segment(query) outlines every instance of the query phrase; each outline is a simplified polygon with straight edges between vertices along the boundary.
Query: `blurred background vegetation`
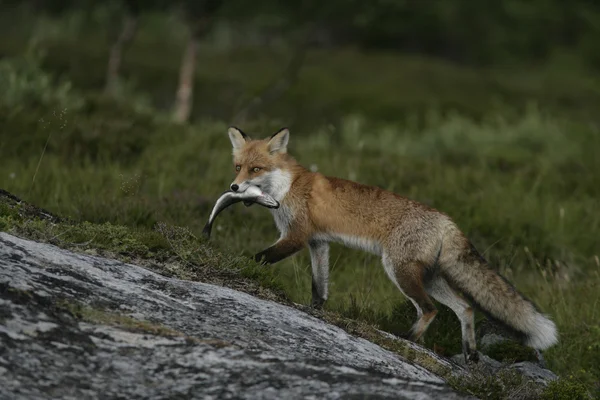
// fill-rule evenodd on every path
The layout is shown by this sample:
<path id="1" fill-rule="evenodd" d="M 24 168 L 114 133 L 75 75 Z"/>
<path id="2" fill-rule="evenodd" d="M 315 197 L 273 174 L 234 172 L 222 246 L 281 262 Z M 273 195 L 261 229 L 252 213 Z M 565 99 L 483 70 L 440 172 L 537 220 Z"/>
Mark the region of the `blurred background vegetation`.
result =
<path id="1" fill-rule="evenodd" d="M 600 385 L 600 252 L 598 248 L 600 183 L 600 2 L 547 0 L 479 2 L 469 0 L 327 1 L 101 1 L 3 0 L 0 6 L 0 187 L 36 205 L 82 221 L 109 222 L 152 231 L 158 222 L 187 227 L 199 234 L 216 197 L 227 188 L 233 176 L 227 127 L 234 123 L 252 136 L 266 136 L 283 126 L 291 127 L 290 151 L 303 164 L 324 173 L 379 186 L 436 207 L 453 217 L 490 261 L 558 323 L 562 342 L 545 354 L 550 367 L 562 376 L 573 375 L 597 392 Z M 374 323 L 395 334 L 406 330 L 416 316 L 412 307 L 386 278 L 375 256 L 333 246 L 329 309 Z M 249 255 L 271 244 L 278 236 L 268 210 L 233 206 L 219 217 L 210 245 L 222 251 Z M 310 302 L 310 263 L 306 251 L 273 267 L 273 272 L 294 302 Z M 442 306 L 442 311 L 430 329 L 425 344 L 446 355 L 460 352 L 460 327 L 454 315 Z"/>

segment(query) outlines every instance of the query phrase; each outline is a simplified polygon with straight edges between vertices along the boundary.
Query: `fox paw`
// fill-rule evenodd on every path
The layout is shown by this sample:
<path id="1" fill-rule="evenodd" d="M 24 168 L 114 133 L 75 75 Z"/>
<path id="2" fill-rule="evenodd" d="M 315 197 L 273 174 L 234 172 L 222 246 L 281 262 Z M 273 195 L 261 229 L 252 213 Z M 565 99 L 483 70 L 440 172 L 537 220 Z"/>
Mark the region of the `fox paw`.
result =
<path id="1" fill-rule="evenodd" d="M 471 351 L 473 352 L 466 353 L 465 356 L 465 360 L 467 364 L 470 363 L 478 363 L 480 358 L 479 357 L 479 353 L 476 351 Z"/>
<path id="2" fill-rule="evenodd" d="M 418 336 L 414 328 L 414 327 L 412 328 L 406 332 L 399 335 L 400 338 L 416 343 L 423 343 L 424 339 L 424 335 L 422 335 Z"/>
<path id="3" fill-rule="evenodd" d="M 324 300 L 318 298 L 316 299 L 312 299 L 311 303 L 311 307 L 315 309 L 320 310 L 322 309 L 325 302 Z"/>

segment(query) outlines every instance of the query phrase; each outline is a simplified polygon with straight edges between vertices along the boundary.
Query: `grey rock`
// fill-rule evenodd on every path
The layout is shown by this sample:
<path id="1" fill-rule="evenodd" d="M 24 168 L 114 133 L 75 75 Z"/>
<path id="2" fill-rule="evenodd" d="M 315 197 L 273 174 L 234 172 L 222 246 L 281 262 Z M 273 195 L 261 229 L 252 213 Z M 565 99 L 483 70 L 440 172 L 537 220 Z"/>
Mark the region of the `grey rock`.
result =
<path id="1" fill-rule="evenodd" d="M 478 364 L 474 368 L 479 372 L 484 372 L 488 374 L 495 374 L 502 369 L 515 370 L 525 377 L 540 385 L 545 386 L 552 380 L 558 379 L 558 377 L 551 371 L 538 364 L 526 361 L 512 364 L 503 363 L 479 352 L 480 359 Z M 451 357 L 451 360 L 457 364 L 462 366 L 466 366 L 463 354 L 458 354 Z"/>
<path id="2" fill-rule="evenodd" d="M 454 392 L 440 377 L 370 342 L 291 307 L 218 286 L 169 278 L 137 266 L 86 254 L 77 254 L 50 245 L 25 240 L 0 232 L 0 399 L 231 399 L 235 398 L 252 399 L 338 398 L 455 399 L 469 397 Z M 85 322 L 57 305 L 85 303 L 92 310 L 104 310 L 111 315 L 126 315 L 128 321 L 146 321 L 146 330 L 132 330 L 124 323 L 89 319 Z"/>
<path id="3" fill-rule="evenodd" d="M 519 371 L 523 375 L 544 386 L 547 386 L 549 382 L 558 379 L 557 375 L 551 371 L 535 363 L 524 361 L 526 362 L 521 362 L 511 365 L 511 369 L 512 368 Z"/>

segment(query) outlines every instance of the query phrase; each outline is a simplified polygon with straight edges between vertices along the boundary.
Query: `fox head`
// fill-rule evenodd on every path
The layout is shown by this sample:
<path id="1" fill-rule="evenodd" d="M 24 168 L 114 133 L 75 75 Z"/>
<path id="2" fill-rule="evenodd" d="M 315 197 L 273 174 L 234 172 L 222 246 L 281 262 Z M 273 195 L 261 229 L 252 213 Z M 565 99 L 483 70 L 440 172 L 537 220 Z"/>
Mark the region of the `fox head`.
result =
<path id="1" fill-rule="evenodd" d="M 289 158 L 287 154 L 287 146 L 289 138 L 289 131 L 286 127 L 278 131 L 270 137 L 260 140 L 254 140 L 237 128 L 230 126 L 228 132 L 233 148 L 234 169 L 236 176 L 230 187 L 232 191 L 243 192 L 251 185 L 257 186 L 277 200 L 281 200 L 289 189 L 291 182 L 291 172 L 289 168 Z"/>

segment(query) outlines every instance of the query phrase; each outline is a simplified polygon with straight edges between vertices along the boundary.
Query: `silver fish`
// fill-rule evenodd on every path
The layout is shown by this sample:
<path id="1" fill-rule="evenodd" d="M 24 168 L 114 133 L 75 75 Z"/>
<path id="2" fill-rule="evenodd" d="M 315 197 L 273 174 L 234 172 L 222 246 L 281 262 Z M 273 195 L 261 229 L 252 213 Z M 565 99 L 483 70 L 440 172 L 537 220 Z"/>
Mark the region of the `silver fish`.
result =
<path id="1" fill-rule="evenodd" d="M 278 201 L 274 199 L 268 194 L 262 191 L 257 186 L 250 186 L 245 191 L 240 193 L 229 190 L 223 193 L 216 202 L 210 215 L 208 221 L 204 227 L 202 233 L 206 238 L 210 238 L 213 223 L 219 213 L 228 207 L 236 203 L 243 201 L 246 206 L 249 206 L 256 203 L 268 208 L 278 209 L 280 205 Z"/>

